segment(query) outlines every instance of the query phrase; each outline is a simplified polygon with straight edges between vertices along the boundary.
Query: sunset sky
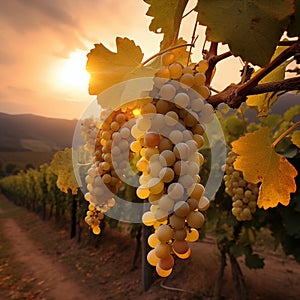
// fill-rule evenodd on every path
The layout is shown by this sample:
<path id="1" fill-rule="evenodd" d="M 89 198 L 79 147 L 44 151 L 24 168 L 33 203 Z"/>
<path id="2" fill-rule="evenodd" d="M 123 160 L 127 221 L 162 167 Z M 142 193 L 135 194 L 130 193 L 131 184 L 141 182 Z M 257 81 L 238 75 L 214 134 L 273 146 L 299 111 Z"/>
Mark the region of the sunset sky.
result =
<path id="1" fill-rule="evenodd" d="M 1 41 L 0 54 L 0 111 L 13 114 L 29 113 L 52 117 L 66 118 L 70 119 L 79 118 L 85 108 L 95 97 L 88 94 L 87 75 L 85 71 L 86 55 L 95 43 L 102 43 L 111 50 L 115 50 L 115 40 L 116 36 L 132 38 L 141 48 L 147 58 L 159 51 L 159 43 L 162 37 L 147 30 L 152 18 L 145 15 L 149 6 L 141 0 L 29 0 L 0 1 L 0 37 Z M 190 19 L 186 18 L 182 31 L 182 36 L 190 41 L 195 16 L 191 14 Z M 228 60 L 227 65 L 229 71 L 226 77 L 229 82 L 237 79 L 238 72 L 231 73 L 232 66 Z M 201 49 L 204 39 L 204 28 L 199 28 L 197 46 Z M 216 83 L 217 88 L 222 87 L 222 77 L 217 74 Z M 77 74 L 71 82 L 69 74 Z M 189 4 L 192 8 L 194 4 L 191 0 Z M 240 64 L 235 59 L 235 65 Z"/>

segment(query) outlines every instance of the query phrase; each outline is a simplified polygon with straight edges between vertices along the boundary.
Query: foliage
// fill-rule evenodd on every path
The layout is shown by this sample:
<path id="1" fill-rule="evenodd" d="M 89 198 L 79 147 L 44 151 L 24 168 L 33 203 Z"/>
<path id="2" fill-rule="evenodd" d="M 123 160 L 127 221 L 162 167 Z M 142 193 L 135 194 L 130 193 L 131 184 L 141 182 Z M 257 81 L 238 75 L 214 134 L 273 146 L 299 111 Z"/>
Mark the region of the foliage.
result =
<path id="1" fill-rule="evenodd" d="M 156 33 L 161 33 L 164 35 L 161 44 L 161 49 L 167 48 L 175 44 L 177 39 L 180 26 L 185 8 L 188 2 L 187 0 L 164 0 L 160 1 L 150 0 L 143 0 L 150 5 L 146 15 L 153 17 L 148 29 Z"/>
<path id="2" fill-rule="evenodd" d="M 53 172 L 57 175 L 57 185 L 60 190 L 65 193 L 68 193 L 68 190 L 72 190 L 71 191 L 73 195 L 77 194 L 78 190 L 78 186 L 73 169 L 72 153 L 72 149 L 70 148 L 66 148 L 66 149 L 62 151 L 58 151 L 54 156 L 52 161 L 51 162 L 51 168 Z"/>
<path id="3" fill-rule="evenodd" d="M 256 106 L 258 110 L 260 116 L 267 116 L 270 108 L 275 102 L 278 98 L 280 94 L 280 92 L 275 93 L 273 92 L 268 92 L 270 93 L 265 93 L 260 95 L 250 96 L 248 96 L 247 101 L 247 105 L 250 106 Z M 260 82 L 261 83 L 273 82 L 277 81 L 282 80 L 285 78 L 285 70 L 290 61 L 286 61 L 279 66 L 274 70 L 265 76 Z M 285 46 L 280 46 L 276 48 L 276 49 L 271 60 L 272 62 L 281 52 L 288 48 Z M 252 73 L 252 77 L 256 75 L 257 73 L 261 71 L 261 69 L 258 69 L 253 75 Z"/>
<path id="4" fill-rule="evenodd" d="M 209 41 L 220 42 L 228 44 L 232 53 L 235 55 L 240 56 L 243 60 L 250 61 L 254 64 L 262 66 L 266 65 L 270 60 L 281 37 L 288 26 L 295 11 L 293 1 L 282 1 L 278 0 L 274 1 L 240 1 L 224 0 L 210 1 L 200 0 L 196 8 L 200 24 L 207 26 L 206 34 Z M 252 51 L 255 49 L 260 49 L 260 51 Z"/>
<path id="5" fill-rule="evenodd" d="M 300 130 L 296 130 L 298 131 L 294 131 L 294 133 L 292 135 L 291 139 L 294 145 L 295 144 L 299 149 L 300 147 Z"/>
<path id="6" fill-rule="evenodd" d="M 290 193 L 294 193 L 296 190 L 296 186 L 294 178 L 297 174 L 296 170 L 287 160 L 287 159 L 277 154 L 272 146 L 269 136 L 271 131 L 267 128 L 262 128 L 259 130 L 245 135 L 232 143 L 232 148 L 233 152 L 239 155 L 234 163 L 234 167 L 238 170 L 242 171 L 245 179 L 249 182 L 256 183 L 261 182 L 259 196 L 257 202 L 259 207 L 266 209 L 272 207 L 276 207 L 280 203 L 288 205 L 290 198 Z"/>
<path id="7" fill-rule="evenodd" d="M 299 62 L 300 4 L 297 0 L 254 1 L 222 0 L 199 0 L 194 8 L 187 12 L 188 0 L 144 0 L 149 6 L 146 14 L 151 18 L 149 30 L 162 35 L 159 53 L 144 61 L 143 51 L 134 41 L 127 38 L 116 37 L 116 52 L 111 51 L 102 44 L 96 44 L 87 56 L 87 69 L 90 74 L 89 94 L 96 95 L 113 86 L 129 79 L 153 75 L 160 66 L 160 73 L 155 82 L 163 84 L 171 78 L 169 66 L 174 62 L 160 64 L 162 55 L 174 51 L 180 58 L 178 79 L 182 74 L 182 70 L 193 77 L 196 72 L 202 72 L 204 97 L 208 103 L 215 107 L 226 137 L 227 149 L 238 155 L 233 167 L 242 172 L 247 184 L 260 183 L 259 195 L 257 201 L 258 207 L 250 221 L 238 221 L 232 214 L 232 198 L 226 194 L 224 181 L 216 194 L 206 215 L 206 230 L 215 233 L 221 255 L 228 255 L 233 269 L 238 267 L 237 257 L 244 256 L 246 266 L 255 269 L 264 267 L 264 260 L 255 252 L 256 234 L 262 228 L 269 228 L 278 244 L 281 244 L 286 254 L 292 254 L 300 263 L 300 236 L 299 173 L 299 131 L 294 131 L 299 124 L 295 119 L 299 112 L 299 106 L 292 107 L 281 115 L 272 114 L 272 105 L 277 101 L 279 96 L 289 91 L 300 90 L 298 74 L 287 80 L 285 76 L 287 65 L 291 62 Z M 56 153 L 50 168 L 45 166 L 37 170 L 20 171 L 16 176 L 4 178 L 0 181 L 2 189 L 16 194 L 25 205 L 34 206 L 39 205 L 46 189 L 53 202 L 54 193 L 49 188 L 55 179 L 62 192 L 76 194 L 78 190 L 72 170 L 71 149 Z M 213 88 L 213 76 L 220 61 L 232 56 L 237 56 L 244 62 L 240 82 L 231 84 L 220 92 Z M 194 27 L 190 26 L 191 43 L 187 44 L 180 35 L 183 21 L 188 14 L 195 14 L 197 21 Z M 203 151 L 205 162 L 201 170 L 201 184 L 205 185 L 209 173 L 212 169 L 220 166 L 210 166 L 210 148 Z M 120 185 L 119 195 L 137 202 L 135 189 L 127 185 Z M 206 37 L 204 45 L 196 45 L 198 25 L 206 26 Z M 256 122 L 251 122 L 246 115 L 249 110 L 249 106 L 256 107 L 258 113 Z M 204 58 L 200 62 L 194 61 L 191 50 L 194 46 L 193 52 L 202 52 Z M 230 51 L 220 53 L 218 48 L 220 43 L 227 44 Z M 95 169 L 90 171 L 91 181 L 97 176 L 98 166 L 94 165 Z M 252 74 L 256 65 L 262 67 Z M 106 145 L 107 141 L 99 139 L 99 143 Z M 102 152 L 96 153 L 102 160 Z M 112 221 L 114 225 L 118 226 L 117 221 Z M 104 101 L 117 101 L 114 99 L 108 99 Z M 217 107 L 221 103 L 226 103 L 221 107 Z"/>
<path id="8" fill-rule="evenodd" d="M 291 248 L 298 242 L 299 232 L 297 222 L 298 206 L 295 199 L 299 192 L 297 188 L 297 170 L 294 159 L 299 153 L 299 135 L 297 131 L 292 133 L 298 124 L 293 121 L 299 110 L 298 106 L 289 108 L 283 115 L 272 114 L 272 106 L 277 100 L 279 96 L 290 90 L 299 89 L 299 81 L 296 77 L 290 81 L 285 80 L 286 66 L 299 55 L 299 42 L 289 38 L 299 36 L 299 3 L 294 0 L 259 1 L 199 0 L 194 8 L 187 12 L 188 2 L 176 0 L 168 1 L 144 0 L 149 6 L 146 15 L 152 18 L 150 23 L 149 30 L 163 35 L 160 47 L 161 51 L 143 63 L 143 52 L 132 40 L 117 38 L 117 52 L 113 53 L 101 44 L 96 46 L 88 55 L 87 70 L 91 73 L 90 94 L 96 94 L 117 83 L 140 76 L 150 76 L 159 65 L 160 56 L 168 50 L 179 51 L 182 57 L 181 65 L 205 72 L 206 80 L 205 85 L 211 90 L 206 101 L 216 107 L 223 102 L 238 110 L 221 107 L 216 112 L 224 131 L 228 149 L 232 149 L 238 156 L 233 168 L 243 172 L 244 179 L 250 183 L 260 183 L 259 196 L 257 201 L 258 207 L 251 220 L 238 222 L 232 214 L 232 199 L 226 194 L 224 184 L 218 191 L 207 214 L 207 225 L 217 236 L 219 248 L 230 256 L 231 263 L 235 264 L 233 259 L 244 255 L 246 265 L 250 268 L 262 268 L 264 264 L 263 259 L 254 252 L 253 247 L 256 241 L 256 232 L 265 227 L 271 228 L 274 236 L 287 253 L 293 253 L 297 260 L 299 256 L 297 247 Z M 212 88 L 212 79 L 218 62 L 233 55 L 239 57 L 245 62 L 240 82 L 229 86 L 219 93 Z M 191 50 L 187 52 L 187 44 L 183 44 L 181 49 L 178 43 L 186 43 L 180 35 L 182 23 L 187 14 L 196 14 L 197 22 L 191 30 L 193 52 L 202 50 L 203 62 L 193 62 Z M 206 44 L 197 48 L 195 33 L 198 25 L 206 25 L 206 42 L 210 42 L 209 49 L 205 48 Z M 201 170 L 201 179 L 204 185 L 210 170 L 216 166 L 209 166 L 210 149 L 205 152 L 206 163 Z M 250 122 L 246 116 L 249 106 L 256 107 L 258 113 L 256 122 Z M 134 190 L 128 186 L 122 186 L 120 193 L 132 199 Z M 218 53 L 218 43 L 228 44 L 230 51 L 226 53 Z M 255 64 L 262 67 L 252 74 Z M 274 222 L 278 217 L 283 223 Z M 282 37 L 285 30 L 288 36 Z"/>

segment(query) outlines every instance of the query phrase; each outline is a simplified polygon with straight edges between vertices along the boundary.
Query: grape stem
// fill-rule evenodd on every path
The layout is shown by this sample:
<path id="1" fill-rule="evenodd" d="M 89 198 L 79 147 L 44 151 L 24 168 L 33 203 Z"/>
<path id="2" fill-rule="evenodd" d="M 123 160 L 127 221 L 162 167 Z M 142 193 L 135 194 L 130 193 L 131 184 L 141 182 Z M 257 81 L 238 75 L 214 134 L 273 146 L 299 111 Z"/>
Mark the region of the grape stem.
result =
<path id="1" fill-rule="evenodd" d="M 203 51 L 204 55 L 204 59 L 208 61 L 209 66 L 206 72 L 205 71 L 206 81 L 205 85 L 209 86 L 212 80 L 213 72 L 214 69 L 217 63 L 222 60 L 231 56 L 233 54 L 229 51 L 228 51 L 219 55 L 217 55 L 218 43 L 216 42 L 211 42 L 210 47 L 211 48 L 207 51 L 205 50 Z"/>
<path id="2" fill-rule="evenodd" d="M 289 128 L 283 133 L 272 143 L 271 147 L 274 148 L 275 148 L 278 143 L 291 132 L 296 128 L 299 126 L 300 126 L 300 121 L 298 121 Z"/>
<path id="3" fill-rule="evenodd" d="M 171 51 L 179 48 L 186 47 L 193 47 L 196 45 L 193 43 L 186 43 L 184 44 L 178 45 L 171 47 L 170 47 L 159 52 L 147 59 L 143 62 L 142 61 L 141 65 L 144 66 L 152 60 L 157 57 L 169 51 Z"/>
<path id="4" fill-rule="evenodd" d="M 191 41 L 192 44 L 195 44 L 196 40 L 197 40 L 198 36 L 197 37 L 195 36 L 198 23 L 198 17 L 196 17 L 196 19 L 193 30 Z M 187 62 L 187 66 L 188 66 L 190 62 L 191 54 L 193 46 L 190 46 L 188 56 Z"/>
<path id="5" fill-rule="evenodd" d="M 195 7 L 193 8 L 186 13 L 182 16 L 182 19 L 186 17 L 190 14 L 195 10 Z"/>

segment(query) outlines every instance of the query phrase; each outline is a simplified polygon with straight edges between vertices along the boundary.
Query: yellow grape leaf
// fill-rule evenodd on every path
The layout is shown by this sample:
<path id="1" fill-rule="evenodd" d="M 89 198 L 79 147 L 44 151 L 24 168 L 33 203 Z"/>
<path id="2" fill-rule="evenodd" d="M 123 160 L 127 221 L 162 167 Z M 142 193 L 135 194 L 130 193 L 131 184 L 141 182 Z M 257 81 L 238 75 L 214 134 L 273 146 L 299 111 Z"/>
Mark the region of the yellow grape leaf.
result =
<path id="1" fill-rule="evenodd" d="M 62 192 L 67 193 L 68 193 L 69 188 L 72 192 L 72 194 L 77 194 L 78 188 L 78 183 L 77 183 L 73 169 L 72 153 L 72 149 L 70 148 L 66 148 L 62 151 L 60 151 L 56 152 L 51 162 L 50 166 L 53 173 L 57 175 L 57 183 L 56 181 L 57 186 Z"/>
<path id="2" fill-rule="evenodd" d="M 267 116 L 269 112 L 269 110 L 273 103 L 277 100 L 279 96 L 279 92 L 276 93 L 272 92 L 268 92 L 270 93 L 265 93 L 257 95 L 249 96 L 247 96 L 247 99 L 246 104 L 249 106 L 256 106 L 258 110 L 259 116 Z M 263 83 L 274 82 L 279 81 L 284 79 L 286 66 L 291 62 L 289 61 L 283 63 L 276 68 L 271 72 L 264 77 L 259 83 L 261 84 Z M 289 47 L 283 46 L 279 46 L 272 57 L 271 61 L 273 60 L 286 49 Z M 261 71 L 261 69 L 259 69 L 259 70 L 254 73 L 253 73 L 252 77 L 256 75 L 257 73 Z"/>
<path id="3" fill-rule="evenodd" d="M 296 145 L 299 149 L 300 147 L 300 130 L 296 130 L 298 131 L 294 131 L 292 135 L 291 139 L 294 145 Z"/>
<path id="4" fill-rule="evenodd" d="M 252 133 L 249 133 L 242 137 L 232 143 L 232 151 L 238 155 L 234 164 L 234 168 L 243 172 L 243 175 L 246 181 L 254 183 L 261 182 L 260 190 L 258 200 L 258 207 L 266 209 L 271 207 L 275 207 L 280 203 L 284 205 L 288 205 L 290 200 L 290 193 L 296 192 L 296 186 L 294 178 L 297 174 L 297 170 L 287 161 L 287 159 L 277 154 L 272 146 L 270 138 L 270 128 L 262 128 Z"/>
<path id="5" fill-rule="evenodd" d="M 87 56 L 88 58 L 86 66 L 87 71 L 90 73 L 89 92 L 92 95 L 96 95 L 111 86 L 124 80 L 133 72 L 140 67 L 142 69 L 141 63 L 144 56 L 140 47 L 136 45 L 133 41 L 127 38 L 116 37 L 116 44 L 117 52 L 113 52 L 108 49 L 102 44 L 95 44 L 95 48 L 91 50 Z M 140 71 L 137 76 L 141 75 Z"/>
<path id="6" fill-rule="evenodd" d="M 176 57 L 176 61 L 182 63 L 180 64 L 186 65 L 187 62 L 189 57 L 189 52 L 187 48 L 188 47 L 182 47 L 172 50 Z M 186 44 L 188 42 L 183 39 L 184 38 L 179 38 L 174 44 L 174 46 Z"/>

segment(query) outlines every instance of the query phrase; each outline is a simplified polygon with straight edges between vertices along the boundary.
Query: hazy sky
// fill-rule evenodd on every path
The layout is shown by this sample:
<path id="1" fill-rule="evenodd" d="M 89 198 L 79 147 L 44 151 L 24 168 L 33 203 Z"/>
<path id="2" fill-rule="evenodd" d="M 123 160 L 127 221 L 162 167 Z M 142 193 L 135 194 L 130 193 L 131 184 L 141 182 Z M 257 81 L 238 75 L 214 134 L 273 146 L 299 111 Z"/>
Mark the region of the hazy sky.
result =
<path id="1" fill-rule="evenodd" d="M 148 30 L 151 19 L 145 15 L 148 5 L 141 0 L 23 0 L 10 0 L 8 1 L 0 1 L 0 37 L 1 41 L 0 52 L 0 111 L 14 114 L 25 113 L 37 114 L 46 116 L 68 118 L 79 118 L 84 109 L 95 97 L 88 95 L 87 88 L 83 82 L 77 87 L 61 79 L 62 74 L 68 64 L 69 57 L 80 56 L 83 70 L 85 66 L 85 56 L 93 46 L 94 43 L 102 43 L 111 49 L 115 50 L 115 38 L 118 36 L 132 38 L 142 49 L 146 58 L 158 52 L 161 36 L 153 33 Z M 195 21 L 192 15 L 191 20 L 183 29 L 184 38 L 190 39 L 192 27 L 190 23 Z M 200 27 L 198 43 L 203 43 L 204 29 Z M 189 4 L 193 6 L 193 1 Z"/>

